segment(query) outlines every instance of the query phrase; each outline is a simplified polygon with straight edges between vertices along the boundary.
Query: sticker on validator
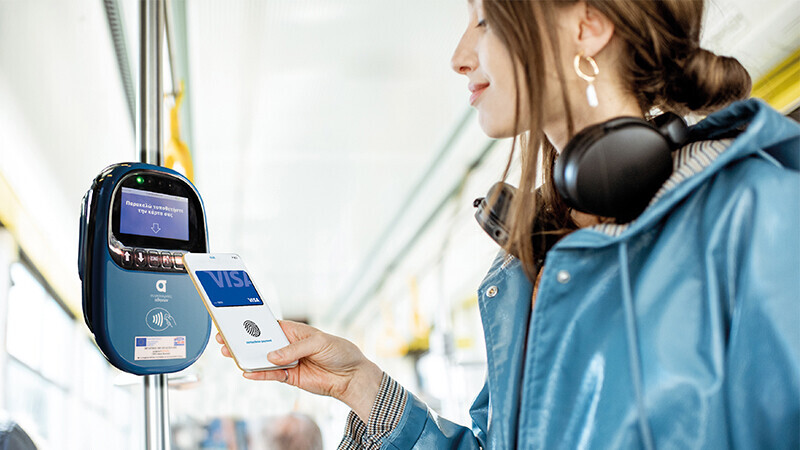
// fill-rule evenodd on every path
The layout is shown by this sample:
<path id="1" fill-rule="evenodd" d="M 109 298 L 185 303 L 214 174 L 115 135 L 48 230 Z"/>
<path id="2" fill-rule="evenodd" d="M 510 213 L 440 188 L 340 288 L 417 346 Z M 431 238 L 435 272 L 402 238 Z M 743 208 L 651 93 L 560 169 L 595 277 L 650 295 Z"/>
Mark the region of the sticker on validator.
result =
<path id="1" fill-rule="evenodd" d="M 147 336 L 145 337 L 135 337 L 135 352 L 134 357 L 135 361 L 152 360 L 186 359 L 186 340 L 185 336 Z"/>

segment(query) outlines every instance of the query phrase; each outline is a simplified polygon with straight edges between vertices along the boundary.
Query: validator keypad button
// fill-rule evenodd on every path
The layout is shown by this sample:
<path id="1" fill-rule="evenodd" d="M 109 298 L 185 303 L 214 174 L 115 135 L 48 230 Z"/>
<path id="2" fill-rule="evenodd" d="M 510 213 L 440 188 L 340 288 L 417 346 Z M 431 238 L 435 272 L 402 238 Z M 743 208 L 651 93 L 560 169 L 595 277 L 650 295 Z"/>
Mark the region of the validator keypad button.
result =
<path id="1" fill-rule="evenodd" d="M 149 250 L 148 253 L 148 266 L 152 268 L 158 268 L 160 265 L 161 260 L 159 252 L 151 250 Z"/>
<path id="2" fill-rule="evenodd" d="M 162 252 L 161 255 L 161 267 L 169 269 L 173 268 L 173 258 L 171 253 L 167 252 Z"/>
<path id="3" fill-rule="evenodd" d="M 134 257 L 132 249 L 128 248 L 123 248 L 121 251 L 121 263 L 123 267 L 128 268 L 132 267 L 134 263 Z"/>
<path id="4" fill-rule="evenodd" d="M 174 258 L 174 262 L 175 268 L 179 270 L 183 270 L 184 267 L 182 258 L 184 253 L 176 252 L 174 253 L 173 254 Z"/>
<path id="5" fill-rule="evenodd" d="M 133 253 L 134 260 L 136 267 L 145 267 L 147 264 L 147 254 L 145 250 L 137 248 Z"/>

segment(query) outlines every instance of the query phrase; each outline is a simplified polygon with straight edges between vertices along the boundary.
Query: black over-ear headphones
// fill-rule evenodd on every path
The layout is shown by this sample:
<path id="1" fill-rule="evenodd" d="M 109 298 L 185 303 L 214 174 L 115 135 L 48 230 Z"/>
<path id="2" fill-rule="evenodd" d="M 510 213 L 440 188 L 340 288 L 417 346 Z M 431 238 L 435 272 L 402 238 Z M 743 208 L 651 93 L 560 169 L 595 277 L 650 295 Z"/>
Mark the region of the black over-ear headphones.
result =
<path id="1" fill-rule="evenodd" d="M 671 174 L 673 166 L 671 152 L 686 144 L 688 137 L 688 128 L 683 118 L 671 113 L 665 113 L 653 119 L 652 123 L 639 118 L 622 117 L 588 127 L 573 137 L 556 160 L 553 172 L 555 187 L 567 205 L 580 211 L 601 216 L 614 218 L 623 223 L 633 220 L 644 210 L 658 190 Z M 508 236 L 505 220 L 515 189 L 505 183 L 496 183 L 490 190 L 486 198 L 475 199 L 474 206 L 478 208 L 475 216 L 482 228 L 503 246 Z"/>
<path id="2" fill-rule="evenodd" d="M 553 175 L 556 189 L 568 205 L 580 211 L 605 217 L 617 218 L 621 223 L 633 220 L 645 209 L 655 194 L 672 172 L 673 163 L 670 152 L 679 148 L 686 142 L 688 133 L 687 125 L 681 117 L 667 112 L 655 118 L 653 123 L 635 117 L 622 117 L 588 127 L 573 137 L 556 160 Z"/>

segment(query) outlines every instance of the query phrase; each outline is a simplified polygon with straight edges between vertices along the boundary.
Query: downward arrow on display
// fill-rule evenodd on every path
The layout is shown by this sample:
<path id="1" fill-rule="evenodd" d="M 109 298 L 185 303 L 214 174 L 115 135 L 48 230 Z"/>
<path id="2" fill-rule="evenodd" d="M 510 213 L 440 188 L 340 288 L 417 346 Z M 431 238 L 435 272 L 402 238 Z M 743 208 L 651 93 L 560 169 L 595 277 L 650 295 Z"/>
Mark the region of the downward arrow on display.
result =
<path id="1" fill-rule="evenodd" d="M 151 228 L 153 232 L 157 234 L 160 230 L 159 224 L 155 222 Z"/>

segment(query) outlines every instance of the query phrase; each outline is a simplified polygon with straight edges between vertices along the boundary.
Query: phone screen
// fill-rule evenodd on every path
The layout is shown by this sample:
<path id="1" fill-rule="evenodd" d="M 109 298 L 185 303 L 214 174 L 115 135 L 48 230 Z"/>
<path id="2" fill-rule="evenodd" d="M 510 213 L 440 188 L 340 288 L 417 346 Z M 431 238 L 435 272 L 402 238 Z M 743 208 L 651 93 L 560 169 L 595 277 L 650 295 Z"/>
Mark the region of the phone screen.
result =
<path id="1" fill-rule="evenodd" d="M 197 278 L 202 285 L 212 305 L 216 307 L 228 307 L 258 305 L 264 305 L 251 281 L 249 275 L 244 270 L 213 270 L 211 271 L 196 271 Z"/>

